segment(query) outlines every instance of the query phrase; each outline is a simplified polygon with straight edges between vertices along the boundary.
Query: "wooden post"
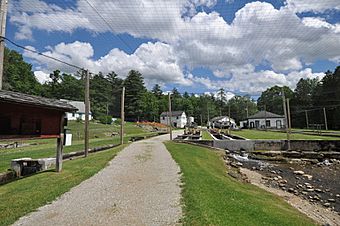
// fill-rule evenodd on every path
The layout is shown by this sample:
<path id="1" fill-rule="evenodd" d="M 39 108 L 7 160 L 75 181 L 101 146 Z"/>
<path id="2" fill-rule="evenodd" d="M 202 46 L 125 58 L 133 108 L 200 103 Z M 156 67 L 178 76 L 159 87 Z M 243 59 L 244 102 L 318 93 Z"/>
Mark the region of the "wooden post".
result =
<path id="1" fill-rule="evenodd" d="M 85 71 L 85 150 L 84 154 L 86 158 L 88 156 L 89 146 L 89 121 L 90 103 L 90 98 L 89 94 L 90 84 L 90 76 L 88 70 Z"/>
<path id="2" fill-rule="evenodd" d="M 307 110 L 305 110 L 306 123 L 307 129 L 309 129 L 309 125 L 308 114 Z"/>
<path id="3" fill-rule="evenodd" d="M 57 144 L 56 161 L 56 172 L 60 172 L 62 171 L 63 153 L 63 149 L 64 131 L 64 120 L 65 114 L 62 114 L 60 121 L 60 136 L 61 137 L 57 138 Z"/>
<path id="4" fill-rule="evenodd" d="M 283 107 L 285 119 L 285 126 L 287 137 L 287 149 L 290 150 L 290 136 L 288 128 L 288 120 L 287 113 L 286 102 L 285 95 L 283 87 L 282 86 L 282 91 Z"/>
<path id="5" fill-rule="evenodd" d="M 1 37 L 5 37 L 6 25 L 7 12 L 8 0 L 1 0 L 0 11 L 0 35 Z M 5 43 L 5 39 L 1 38 L 0 39 L 0 90 L 2 89 L 3 77 L 3 73 L 4 55 Z"/>
<path id="6" fill-rule="evenodd" d="M 124 144 L 124 129 L 125 113 L 125 109 L 124 111 L 125 105 L 125 87 L 122 88 L 121 103 L 121 120 L 120 137 L 120 143 L 121 145 Z"/>
<path id="7" fill-rule="evenodd" d="M 169 112 L 169 120 L 170 136 L 170 140 L 172 140 L 172 114 L 171 110 L 172 112 L 171 107 L 171 95 L 169 91 L 168 96 Z"/>
<path id="8" fill-rule="evenodd" d="M 230 111 L 230 102 L 228 105 L 228 118 L 229 124 L 228 131 L 228 135 L 230 135 L 231 129 L 230 131 L 231 125 Z"/>
<path id="9" fill-rule="evenodd" d="M 288 119 L 288 123 L 289 127 L 288 132 L 289 137 L 288 144 L 288 150 L 289 150 L 291 149 L 290 142 L 291 126 L 291 118 L 290 109 L 290 105 L 289 98 L 287 98 L 287 107 Z"/>
<path id="10" fill-rule="evenodd" d="M 265 130 L 267 130 L 267 125 L 266 120 L 267 122 L 267 116 L 266 105 L 264 105 L 264 109 L 265 113 L 264 111 L 265 115 Z"/>
<path id="11" fill-rule="evenodd" d="M 326 113 L 326 109 L 324 107 L 323 109 L 324 117 L 325 125 L 325 129 L 328 130 L 327 117 Z"/>

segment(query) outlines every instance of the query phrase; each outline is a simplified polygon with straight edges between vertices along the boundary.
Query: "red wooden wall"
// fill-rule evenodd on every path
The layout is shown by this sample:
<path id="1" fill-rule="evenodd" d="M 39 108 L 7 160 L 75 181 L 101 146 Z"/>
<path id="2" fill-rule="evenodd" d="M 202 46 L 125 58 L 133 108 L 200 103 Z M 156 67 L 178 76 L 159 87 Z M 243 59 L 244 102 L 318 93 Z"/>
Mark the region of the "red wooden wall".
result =
<path id="1" fill-rule="evenodd" d="M 11 138 L 45 138 L 60 137 L 60 128 L 61 118 L 64 113 L 60 111 L 51 109 L 42 108 L 35 106 L 22 105 L 9 103 L 0 102 L 0 139 Z"/>

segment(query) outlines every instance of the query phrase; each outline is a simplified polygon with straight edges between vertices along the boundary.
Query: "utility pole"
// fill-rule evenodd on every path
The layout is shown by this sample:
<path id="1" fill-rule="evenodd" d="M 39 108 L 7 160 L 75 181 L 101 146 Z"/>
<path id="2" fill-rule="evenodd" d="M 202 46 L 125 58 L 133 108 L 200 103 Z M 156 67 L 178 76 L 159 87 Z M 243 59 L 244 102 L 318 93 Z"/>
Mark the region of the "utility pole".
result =
<path id="1" fill-rule="evenodd" d="M 7 12 L 8 0 L 1 0 L 0 11 L 0 35 L 1 37 L 5 37 L 6 25 Z M 2 89 L 3 77 L 3 70 L 4 58 L 5 40 L 4 38 L 0 38 L 0 90 Z"/>
<path id="2" fill-rule="evenodd" d="M 267 116 L 266 105 L 264 105 L 264 109 L 265 119 L 265 130 L 267 130 Z"/>
<path id="3" fill-rule="evenodd" d="M 125 113 L 125 109 L 124 111 L 125 105 L 125 87 L 122 88 L 121 103 L 121 119 L 120 136 L 120 144 L 123 145 L 124 143 L 124 129 Z"/>
<path id="4" fill-rule="evenodd" d="M 209 106 L 207 102 L 207 120 L 209 124 L 210 119 L 210 115 Z"/>
<path id="5" fill-rule="evenodd" d="M 306 123 L 307 129 L 309 129 L 309 125 L 308 114 L 307 110 L 305 110 Z"/>
<path id="6" fill-rule="evenodd" d="M 287 100 L 287 104 L 288 118 L 288 122 L 289 128 L 288 133 L 290 137 L 291 131 L 291 119 L 290 108 L 290 104 L 289 100 L 290 101 L 288 97 Z M 290 138 L 288 141 L 288 150 L 292 149 L 291 148 L 290 143 Z"/>
<path id="7" fill-rule="evenodd" d="M 326 109 L 324 107 L 323 109 L 324 117 L 325 125 L 325 129 L 328 130 L 327 117 L 326 113 Z"/>
<path id="8" fill-rule="evenodd" d="M 86 70 L 84 71 L 85 75 L 85 132 L 85 150 L 84 154 L 86 158 L 88 156 L 89 146 L 89 121 L 90 103 L 90 97 L 89 93 L 90 85 L 90 75 L 88 70 Z"/>
<path id="9" fill-rule="evenodd" d="M 171 95 L 169 91 L 168 96 L 168 104 L 169 110 L 168 108 L 169 114 L 169 122 L 170 136 L 170 140 L 172 140 L 172 114 L 171 110 L 172 112 L 171 107 Z"/>
<path id="10" fill-rule="evenodd" d="M 288 120 L 287 113 L 286 102 L 285 95 L 283 87 L 282 86 L 282 91 L 283 107 L 285 119 L 285 126 L 287 137 L 287 145 L 288 145 L 287 149 L 290 150 L 290 135 L 288 129 Z"/>
<path id="11" fill-rule="evenodd" d="M 230 115 L 230 104 L 228 104 L 228 118 L 229 124 L 228 131 L 228 135 L 230 135 L 231 122 Z"/>

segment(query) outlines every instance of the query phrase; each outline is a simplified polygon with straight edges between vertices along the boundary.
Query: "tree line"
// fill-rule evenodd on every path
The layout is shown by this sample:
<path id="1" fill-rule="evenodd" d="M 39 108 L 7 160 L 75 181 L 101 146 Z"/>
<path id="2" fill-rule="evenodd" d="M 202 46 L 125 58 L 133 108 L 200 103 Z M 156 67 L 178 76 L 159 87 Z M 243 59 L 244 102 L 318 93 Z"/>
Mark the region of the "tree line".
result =
<path id="1" fill-rule="evenodd" d="M 282 94 L 284 89 L 285 97 L 291 99 L 292 127 L 306 127 L 305 116 L 306 110 L 311 124 L 322 124 L 323 117 L 320 117 L 320 109 L 326 108 L 329 122 L 329 128 L 340 129 L 340 120 L 337 116 L 340 112 L 340 66 L 333 72 L 327 71 L 325 76 L 320 82 L 316 79 L 300 79 L 294 91 L 287 87 L 273 86 L 262 93 L 257 102 L 248 95 L 243 96 L 237 95 L 227 101 L 225 91 L 222 87 L 215 96 L 209 94 L 201 95 L 190 94 L 186 92 L 182 94 L 174 87 L 171 92 L 172 104 L 172 110 L 184 110 L 188 116 L 193 116 L 198 124 L 205 124 L 210 119 L 217 116 L 230 114 L 237 122 L 245 119 L 259 110 L 264 110 L 283 115 Z M 119 118 L 122 86 L 126 88 L 125 103 L 125 113 L 127 121 L 159 121 L 160 113 L 168 110 L 168 96 L 164 94 L 161 86 L 157 84 L 149 91 L 145 86 L 143 76 L 139 71 L 131 70 L 125 79 L 120 78 L 114 71 L 106 74 L 100 73 L 92 75 L 90 79 L 91 112 L 96 120 L 107 116 Z M 84 101 L 84 78 L 81 72 L 73 75 L 56 70 L 49 75 L 50 79 L 43 84 L 39 83 L 33 73 L 31 64 L 26 63 L 19 52 L 5 48 L 3 89 L 52 98 Z"/>

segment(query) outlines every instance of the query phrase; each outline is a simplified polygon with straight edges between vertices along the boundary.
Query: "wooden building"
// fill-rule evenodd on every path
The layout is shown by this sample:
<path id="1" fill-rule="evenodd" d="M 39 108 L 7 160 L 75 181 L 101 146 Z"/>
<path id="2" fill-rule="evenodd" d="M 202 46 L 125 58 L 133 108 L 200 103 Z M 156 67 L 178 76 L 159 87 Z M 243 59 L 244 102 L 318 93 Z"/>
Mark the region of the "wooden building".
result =
<path id="1" fill-rule="evenodd" d="M 68 123 L 65 120 L 65 112 L 73 112 L 77 110 L 74 106 L 62 101 L 14 92 L 10 91 L 0 90 L 0 140 L 19 139 L 32 139 L 55 138 L 57 139 L 57 148 L 56 165 L 57 171 L 60 171 L 62 167 L 62 153 L 63 145 L 64 127 Z"/>

